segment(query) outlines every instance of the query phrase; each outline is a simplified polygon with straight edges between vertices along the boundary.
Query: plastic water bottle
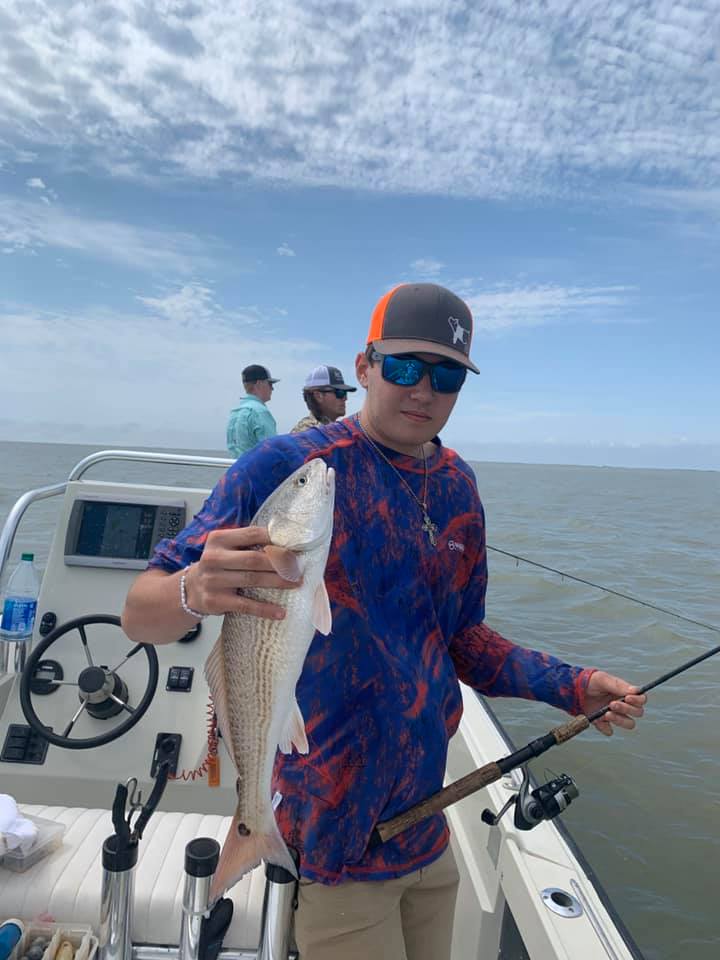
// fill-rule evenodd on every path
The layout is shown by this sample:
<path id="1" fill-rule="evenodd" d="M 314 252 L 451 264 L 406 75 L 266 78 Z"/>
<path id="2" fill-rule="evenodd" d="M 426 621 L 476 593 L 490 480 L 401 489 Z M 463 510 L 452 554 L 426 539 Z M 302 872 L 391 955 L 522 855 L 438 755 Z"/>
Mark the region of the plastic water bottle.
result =
<path id="1" fill-rule="evenodd" d="M 31 640 L 37 605 L 37 599 L 39 592 L 39 579 L 33 565 L 34 553 L 23 553 L 20 561 L 8 580 L 2 612 L 2 620 L 0 626 L 0 639 L 6 641 L 27 641 Z"/>
<path id="2" fill-rule="evenodd" d="M 0 960 L 7 960 L 22 937 L 24 932 L 24 925 L 20 920 L 14 919 L 10 919 L 0 924 Z"/>

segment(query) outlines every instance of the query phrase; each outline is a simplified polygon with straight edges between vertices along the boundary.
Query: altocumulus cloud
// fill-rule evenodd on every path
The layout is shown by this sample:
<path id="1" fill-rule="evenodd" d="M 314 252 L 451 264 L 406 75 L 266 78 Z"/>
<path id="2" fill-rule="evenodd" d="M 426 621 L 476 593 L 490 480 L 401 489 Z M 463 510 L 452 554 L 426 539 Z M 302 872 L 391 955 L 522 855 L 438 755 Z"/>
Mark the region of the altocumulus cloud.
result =
<path id="1" fill-rule="evenodd" d="M 209 336 L 220 334 L 226 336 L 240 326 L 257 324 L 263 322 L 266 328 L 285 315 L 285 310 L 277 309 L 270 315 L 256 306 L 252 305 L 233 310 L 226 309 L 217 302 L 211 288 L 199 282 L 193 282 L 183 286 L 178 290 L 159 297 L 138 296 L 136 299 L 152 312 L 157 314 L 179 327 L 205 327 Z"/>
<path id="2" fill-rule="evenodd" d="M 261 6 L 249 0 L 207 0 L 202 4 L 165 0 L 153 7 L 130 0 L 65 5 L 37 0 L 30 18 L 23 0 L 7 0 L 0 17 L 5 53 L 0 70 L 0 137 L 30 155 L 54 150 L 57 158 L 80 157 L 122 176 L 236 176 L 298 184 L 325 184 L 395 191 L 434 192 L 489 197 L 556 194 L 602 183 L 603 176 L 622 174 L 635 182 L 704 187 L 720 174 L 719 61 L 716 48 L 720 18 L 718 0 L 693 0 L 692 4 L 662 0 L 525 0 L 508 5 L 504 0 L 462 5 L 430 0 L 388 5 L 380 0 L 329 5 L 322 0 L 269 0 Z"/>
<path id="3" fill-rule="evenodd" d="M 633 288 L 622 286 L 594 287 L 577 287 L 554 285 L 542 285 L 525 288 L 504 288 L 480 291 L 470 288 L 463 291 L 474 317 L 476 329 L 488 332 L 500 332 L 516 327 L 539 326 L 552 323 L 577 321 L 590 322 L 629 322 L 627 314 L 617 310 L 626 305 Z"/>

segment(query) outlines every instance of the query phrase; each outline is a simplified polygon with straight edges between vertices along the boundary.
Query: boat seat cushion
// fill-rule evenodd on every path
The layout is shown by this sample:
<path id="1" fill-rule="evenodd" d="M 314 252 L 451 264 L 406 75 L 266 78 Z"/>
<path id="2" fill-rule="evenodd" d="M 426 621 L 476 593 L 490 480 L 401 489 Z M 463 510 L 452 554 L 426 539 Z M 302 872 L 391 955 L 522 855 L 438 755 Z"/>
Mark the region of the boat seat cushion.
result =
<path id="1" fill-rule="evenodd" d="M 102 878 L 102 844 L 114 831 L 109 810 L 20 804 L 20 812 L 63 823 L 66 827 L 61 847 L 22 873 L 14 873 L 0 865 L 0 900 L 3 915 L 31 920 L 46 912 L 59 922 L 90 924 L 97 930 L 99 925 Z M 135 872 L 133 939 L 134 943 L 177 944 L 179 939 L 184 878 L 184 854 L 186 843 L 197 837 L 215 838 L 222 845 L 232 819 L 224 816 L 155 811 L 139 844 L 139 857 Z M 257 950 L 260 932 L 260 919 L 265 883 L 263 867 L 259 867 L 240 881 L 228 894 L 234 902 L 233 920 L 225 938 L 224 947 Z"/>

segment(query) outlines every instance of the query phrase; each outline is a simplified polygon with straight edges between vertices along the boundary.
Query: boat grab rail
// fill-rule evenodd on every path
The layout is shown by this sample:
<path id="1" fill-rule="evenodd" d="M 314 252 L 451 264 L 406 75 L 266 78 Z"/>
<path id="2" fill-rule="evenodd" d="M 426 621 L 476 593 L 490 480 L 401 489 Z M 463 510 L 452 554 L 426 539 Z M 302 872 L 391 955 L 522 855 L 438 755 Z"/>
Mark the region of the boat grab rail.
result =
<path id="1" fill-rule="evenodd" d="M 41 500 L 64 494 L 68 482 L 63 482 L 26 492 L 15 502 L 8 515 L 0 535 L 0 584 L 2 581 L 5 567 L 10 555 L 18 527 L 23 516 L 30 505 Z"/>
<path id="2" fill-rule="evenodd" d="M 80 480 L 90 467 L 103 462 L 114 461 L 155 463 L 193 466 L 226 468 L 234 463 L 233 459 L 187 454 L 179 454 L 159 452 L 108 449 L 93 453 L 79 461 L 71 470 L 67 481 L 29 491 L 24 494 L 15 502 L 8 515 L 0 533 L 0 583 L 2 583 L 5 568 L 10 556 L 19 524 L 30 505 L 39 501 L 64 494 L 67 488 L 68 483 Z"/>
<path id="3" fill-rule="evenodd" d="M 109 449 L 96 452 L 79 461 L 71 471 L 67 482 L 79 480 L 90 467 L 102 462 L 115 461 L 157 463 L 192 466 L 206 466 L 224 468 L 231 466 L 235 461 L 234 459 L 186 454 L 179 454 L 150 451 L 117 450 Z"/>

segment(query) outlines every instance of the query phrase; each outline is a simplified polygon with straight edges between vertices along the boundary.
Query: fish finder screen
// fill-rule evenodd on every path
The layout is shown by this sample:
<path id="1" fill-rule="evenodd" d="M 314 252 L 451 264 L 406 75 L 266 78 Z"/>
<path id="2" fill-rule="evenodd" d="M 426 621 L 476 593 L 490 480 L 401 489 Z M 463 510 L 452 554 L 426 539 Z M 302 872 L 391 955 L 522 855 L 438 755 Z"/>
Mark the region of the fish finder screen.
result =
<path id="1" fill-rule="evenodd" d="M 157 507 L 150 505 L 142 505 L 85 501 L 74 553 L 81 556 L 136 559 L 141 560 L 150 558 L 153 531 Z"/>

